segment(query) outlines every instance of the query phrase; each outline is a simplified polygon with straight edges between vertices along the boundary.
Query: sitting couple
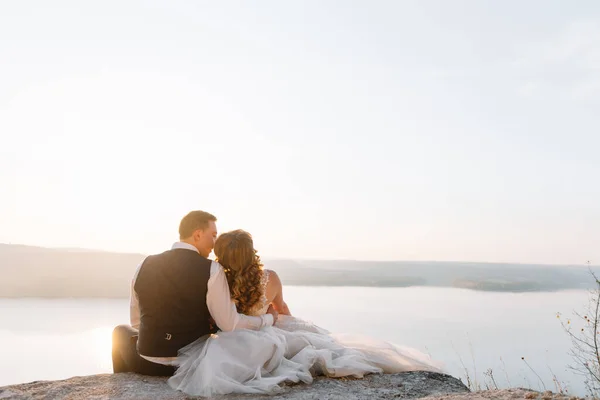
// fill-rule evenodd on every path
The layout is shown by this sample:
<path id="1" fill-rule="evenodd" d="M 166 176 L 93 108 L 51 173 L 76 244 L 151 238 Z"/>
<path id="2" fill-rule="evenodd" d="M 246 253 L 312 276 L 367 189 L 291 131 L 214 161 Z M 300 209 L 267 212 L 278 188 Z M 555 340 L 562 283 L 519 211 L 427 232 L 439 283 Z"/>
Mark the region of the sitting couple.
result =
<path id="1" fill-rule="evenodd" d="M 121 325 L 114 329 L 112 355 L 114 372 L 135 372 L 146 375 L 169 376 L 168 385 L 191 396 L 208 396 L 231 393 L 270 393 L 281 390 L 280 384 L 286 382 L 312 382 L 314 375 L 363 377 L 367 373 L 391 373 L 419 370 L 441 372 L 440 368 L 420 351 L 380 341 L 333 334 L 309 322 L 292 316 L 284 300 L 281 282 L 276 272 L 264 269 L 249 233 L 240 230 L 224 233 L 217 238 L 216 217 L 203 211 L 192 211 L 182 219 L 179 229 L 180 239 L 169 251 L 147 257 L 138 268 L 132 281 L 130 310 L 131 326 Z M 214 247 L 216 261 L 207 259 Z"/>

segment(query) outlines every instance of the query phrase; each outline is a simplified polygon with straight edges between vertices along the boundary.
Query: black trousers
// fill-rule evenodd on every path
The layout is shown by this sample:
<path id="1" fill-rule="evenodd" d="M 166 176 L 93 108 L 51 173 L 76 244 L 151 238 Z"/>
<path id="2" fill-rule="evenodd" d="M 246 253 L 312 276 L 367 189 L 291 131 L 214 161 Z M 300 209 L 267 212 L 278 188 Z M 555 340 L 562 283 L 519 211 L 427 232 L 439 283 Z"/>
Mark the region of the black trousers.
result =
<path id="1" fill-rule="evenodd" d="M 145 375 L 154 376 L 172 376 L 175 371 L 176 367 L 154 363 L 147 360 L 140 356 L 137 349 L 138 331 L 128 325 L 119 325 L 113 330 L 112 341 L 112 360 L 114 373 L 127 372 L 133 372 Z"/>

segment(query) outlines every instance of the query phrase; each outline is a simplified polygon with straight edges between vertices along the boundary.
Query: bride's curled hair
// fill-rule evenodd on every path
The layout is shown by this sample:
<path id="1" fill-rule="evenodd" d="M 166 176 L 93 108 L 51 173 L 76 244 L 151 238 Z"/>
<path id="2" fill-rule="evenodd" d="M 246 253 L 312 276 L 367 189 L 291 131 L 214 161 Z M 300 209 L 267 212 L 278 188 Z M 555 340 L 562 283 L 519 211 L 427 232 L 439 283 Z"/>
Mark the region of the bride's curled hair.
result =
<path id="1" fill-rule="evenodd" d="M 252 237 L 248 232 L 241 230 L 234 230 L 220 235 L 215 243 L 214 252 L 216 256 L 216 260 L 223 268 L 225 272 L 233 300 L 239 313 L 250 315 L 257 311 L 262 305 L 261 299 L 264 294 L 264 288 L 262 284 L 263 270 L 263 265 L 253 245 Z"/>

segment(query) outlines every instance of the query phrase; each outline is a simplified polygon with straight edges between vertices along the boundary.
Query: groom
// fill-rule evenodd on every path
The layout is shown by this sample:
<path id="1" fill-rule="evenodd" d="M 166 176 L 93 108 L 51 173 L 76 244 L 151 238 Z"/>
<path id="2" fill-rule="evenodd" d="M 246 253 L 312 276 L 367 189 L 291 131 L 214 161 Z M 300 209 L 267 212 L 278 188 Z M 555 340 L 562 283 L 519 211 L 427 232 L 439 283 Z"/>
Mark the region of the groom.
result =
<path id="1" fill-rule="evenodd" d="M 225 273 L 218 263 L 208 259 L 217 237 L 216 218 L 205 211 L 192 211 L 182 219 L 179 228 L 180 241 L 173 244 L 172 248 L 160 254 L 148 256 L 137 268 L 131 285 L 130 314 L 131 325 L 120 325 L 114 329 L 112 341 L 113 372 L 134 372 L 146 375 L 161 376 L 172 376 L 177 366 L 177 351 L 199 338 L 215 331 L 211 327 L 211 318 L 220 330 L 252 329 L 256 330 L 272 325 L 277 318 L 277 313 L 270 307 L 268 314 L 260 316 L 248 316 L 238 313 L 232 300 Z"/>

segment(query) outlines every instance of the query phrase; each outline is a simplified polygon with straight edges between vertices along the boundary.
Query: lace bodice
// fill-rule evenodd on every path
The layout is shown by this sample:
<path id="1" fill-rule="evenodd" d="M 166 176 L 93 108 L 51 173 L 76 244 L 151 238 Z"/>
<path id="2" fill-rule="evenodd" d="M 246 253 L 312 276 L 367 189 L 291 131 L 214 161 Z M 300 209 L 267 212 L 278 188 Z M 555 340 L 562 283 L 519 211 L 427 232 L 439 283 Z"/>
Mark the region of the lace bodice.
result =
<path id="1" fill-rule="evenodd" d="M 260 301 L 261 305 L 256 307 L 256 311 L 251 314 L 255 316 L 266 314 L 267 311 L 269 306 L 267 296 L 266 297 L 267 286 L 269 278 L 269 270 L 263 270 L 263 274 L 261 280 L 261 284 L 263 288 L 263 294 Z"/>

